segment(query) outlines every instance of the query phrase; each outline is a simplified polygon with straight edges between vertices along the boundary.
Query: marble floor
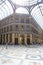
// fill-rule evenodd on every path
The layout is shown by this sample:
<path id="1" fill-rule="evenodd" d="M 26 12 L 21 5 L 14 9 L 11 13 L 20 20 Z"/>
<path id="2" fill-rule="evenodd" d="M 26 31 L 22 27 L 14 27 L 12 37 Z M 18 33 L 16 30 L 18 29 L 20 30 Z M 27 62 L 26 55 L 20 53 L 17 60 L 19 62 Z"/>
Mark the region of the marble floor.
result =
<path id="1" fill-rule="evenodd" d="M 6 46 L 4 45 L 5 46 L 1 45 L 0 46 L 0 65 L 43 65 L 43 46 L 38 45 L 40 46 L 36 45 L 23 46 L 17 45 L 19 46 L 13 45 L 8 45 L 6 50 Z"/>

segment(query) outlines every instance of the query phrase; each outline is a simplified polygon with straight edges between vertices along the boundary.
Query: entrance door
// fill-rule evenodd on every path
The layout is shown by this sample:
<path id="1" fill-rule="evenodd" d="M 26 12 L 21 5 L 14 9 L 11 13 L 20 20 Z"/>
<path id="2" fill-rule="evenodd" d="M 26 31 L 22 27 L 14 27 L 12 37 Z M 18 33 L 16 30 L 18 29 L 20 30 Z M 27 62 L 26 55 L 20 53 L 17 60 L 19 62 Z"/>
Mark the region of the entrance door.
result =
<path id="1" fill-rule="evenodd" d="M 5 45 L 5 35 L 3 35 L 3 45 Z"/>
<path id="2" fill-rule="evenodd" d="M 15 45 L 18 45 L 18 38 L 15 38 Z"/>
<path id="3" fill-rule="evenodd" d="M 30 45 L 30 40 L 31 39 L 27 38 L 27 44 Z"/>
<path id="4" fill-rule="evenodd" d="M 1 34 L 0 44 L 2 44 L 2 36 Z"/>

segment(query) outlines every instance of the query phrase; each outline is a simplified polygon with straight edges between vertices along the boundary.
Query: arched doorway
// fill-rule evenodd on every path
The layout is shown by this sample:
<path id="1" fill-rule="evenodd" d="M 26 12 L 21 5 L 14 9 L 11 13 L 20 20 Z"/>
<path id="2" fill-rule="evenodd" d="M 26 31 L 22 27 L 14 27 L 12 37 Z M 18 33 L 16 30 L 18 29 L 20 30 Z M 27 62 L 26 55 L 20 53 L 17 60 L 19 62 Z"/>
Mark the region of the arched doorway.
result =
<path id="1" fill-rule="evenodd" d="M 2 44 L 2 36 L 1 34 L 0 40 L 0 44 Z"/>
<path id="2" fill-rule="evenodd" d="M 30 38 L 27 38 L 27 44 L 30 45 Z"/>
<path id="3" fill-rule="evenodd" d="M 5 33 L 3 36 L 3 46 L 5 43 Z"/>
<path id="4" fill-rule="evenodd" d="M 18 38 L 15 38 L 15 45 L 18 45 Z"/>

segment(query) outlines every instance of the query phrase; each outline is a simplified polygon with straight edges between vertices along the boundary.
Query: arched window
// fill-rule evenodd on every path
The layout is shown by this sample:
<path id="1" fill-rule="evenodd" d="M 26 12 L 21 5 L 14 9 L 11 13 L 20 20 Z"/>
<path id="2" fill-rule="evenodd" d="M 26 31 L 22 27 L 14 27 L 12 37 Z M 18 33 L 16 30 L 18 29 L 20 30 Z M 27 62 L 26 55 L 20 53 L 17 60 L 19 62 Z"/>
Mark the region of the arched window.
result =
<path id="1" fill-rule="evenodd" d="M 29 14 L 29 12 L 27 11 L 28 10 L 22 7 L 18 8 L 17 8 L 15 13 L 25 14 Z"/>

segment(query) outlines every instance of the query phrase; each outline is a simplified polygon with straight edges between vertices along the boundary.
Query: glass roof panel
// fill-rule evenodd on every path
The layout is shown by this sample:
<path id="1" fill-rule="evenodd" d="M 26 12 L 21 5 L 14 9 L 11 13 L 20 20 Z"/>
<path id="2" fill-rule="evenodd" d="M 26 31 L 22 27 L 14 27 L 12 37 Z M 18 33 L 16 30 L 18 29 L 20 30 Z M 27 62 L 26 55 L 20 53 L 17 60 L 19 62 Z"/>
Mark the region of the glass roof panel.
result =
<path id="1" fill-rule="evenodd" d="M 38 2 L 42 1 L 40 0 L 11 0 L 13 3 L 24 6 L 29 6 L 37 3 Z"/>
<path id="2" fill-rule="evenodd" d="M 0 5 L 6 1 L 4 0 L 0 0 Z"/>
<path id="3" fill-rule="evenodd" d="M 0 9 L 1 14 L 0 12 L 0 21 L 2 19 L 3 15 L 2 9 L 1 11 Z"/>
<path id="4" fill-rule="evenodd" d="M 25 14 L 29 14 L 29 12 L 27 11 L 28 10 L 22 7 L 21 7 L 17 9 L 16 8 L 16 13 Z"/>
<path id="5" fill-rule="evenodd" d="M 0 20 L 1 20 L 6 17 L 12 14 L 13 14 L 13 10 L 11 5 L 7 0 L 1 5 L 0 6 L 0 13 L 3 15 L 0 15 Z"/>
<path id="6" fill-rule="evenodd" d="M 43 4 L 39 4 L 39 6 L 43 17 Z"/>
<path id="7" fill-rule="evenodd" d="M 41 27 L 43 30 L 43 18 L 42 14 L 38 5 L 32 10 L 31 14 L 36 21 Z M 42 11 L 43 11 L 43 10 L 42 9 Z M 33 12 L 34 12 L 34 13 L 33 14 Z"/>

